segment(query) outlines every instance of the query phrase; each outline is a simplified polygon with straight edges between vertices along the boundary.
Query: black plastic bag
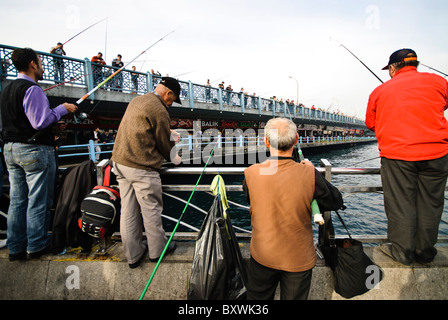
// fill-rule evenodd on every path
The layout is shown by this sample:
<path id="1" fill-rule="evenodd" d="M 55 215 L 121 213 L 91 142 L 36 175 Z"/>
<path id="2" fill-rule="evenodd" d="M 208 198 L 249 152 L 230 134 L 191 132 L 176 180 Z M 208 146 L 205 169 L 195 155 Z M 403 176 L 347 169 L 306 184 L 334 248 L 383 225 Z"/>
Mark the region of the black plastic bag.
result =
<path id="1" fill-rule="evenodd" d="M 224 218 L 222 214 L 222 208 L 219 195 L 217 195 L 209 211 L 202 224 L 196 243 L 188 294 L 188 300 L 236 300 L 245 299 L 246 295 L 246 287 L 247 279 L 244 265 L 238 243 L 229 217 Z"/>
<path id="2" fill-rule="evenodd" d="M 335 240 L 333 227 L 330 213 L 326 214 L 324 227 L 320 227 L 319 232 L 319 248 L 323 254 L 327 265 L 332 269 L 334 276 L 334 286 L 335 292 L 339 293 L 342 297 L 349 299 L 367 292 L 382 280 L 383 276 L 383 271 L 364 252 L 362 243 L 352 238 L 338 212 L 336 212 L 340 220 L 348 234 L 349 238 Z"/>

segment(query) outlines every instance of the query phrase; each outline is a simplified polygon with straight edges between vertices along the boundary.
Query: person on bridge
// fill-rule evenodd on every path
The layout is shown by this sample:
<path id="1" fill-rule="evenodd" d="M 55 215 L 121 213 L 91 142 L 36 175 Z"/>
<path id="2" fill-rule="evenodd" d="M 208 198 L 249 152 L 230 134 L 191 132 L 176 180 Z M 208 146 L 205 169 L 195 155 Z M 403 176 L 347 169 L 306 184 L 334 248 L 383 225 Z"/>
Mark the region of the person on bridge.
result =
<path id="1" fill-rule="evenodd" d="M 290 120 L 285 118 L 275 118 L 268 121 L 265 128 L 265 142 L 270 151 L 270 158 L 263 163 L 253 165 L 245 170 L 243 186 L 250 209 L 252 229 L 252 236 L 250 244 L 250 252 L 251 256 L 248 268 L 248 300 L 273 300 L 279 281 L 282 300 L 288 300 L 307 299 L 310 288 L 312 272 L 317 259 L 314 245 L 313 236 L 311 202 L 316 199 L 322 212 L 332 210 L 337 210 L 343 208 L 343 201 L 341 193 L 322 176 L 309 161 L 296 162 L 293 157 L 293 150 L 299 138 L 296 125 Z"/>
<path id="2" fill-rule="evenodd" d="M 92 64 L 93 79 L 95 84 L 96 85 L 103 81 L 103 66 L 107 64 L 106 63 L 102 57 L 103 56 L 101 52 L 97 52 L 99 53 L 95 56 L 93 56 L 91 60 Z"/>
<path id="3" fill-rule="evenodd" d="M 161 216 L 163 210 L 161 181 L 159 172 L 161 168 L 163 159 L 179 165 L 181 158 L 172 150 L 180 136 L 175 132 L 170 130 L 170 121 L 168 109 L 174 102 L 181 103 L 179 98 L 180 90 L 180 85 L 176 79 L 164 77 L 153 93 L 149 93 L 135 98 L 130 102 L 121 121 L 117 134 L 111 158 L 119 186 L 122 201 L 120 227 L 120 231 L 125 255 L 131 268 L 137 268 L 149 250 L 149 260 L 157 262 L 165 247 L 168 239 L 166 238 L 162 223 Z M 142 216 L 147 239 L 147 246 L 142 241 Z M 171 241 L 167 254 L 175 249 L 175 243 Z"/>
<path id="4" fill-rule="evenodd" d="M 63 48 L 63 44 L 60 42 L 58 42 L 57 45 L 50 50 L 50 53 L 53 54 L 61 56 L 61 58 L 57 57 L 53 57 L 53 61 L 55 73 L 55 78 L 54 78 L 56 83 L 60 83 L 64 82 L 65 78 L 64 73 L 64 61 L 62 57 L 62 56 L 66 55 L 66 53 Z"/>
<path id="5" fill-rule="evenodd" d="M 416 261 L 422 263 L 430 263 L 438 253 L 434 246 L 438 237 L 438 230 L 444 205 L 444 194 L 448 173 L 448 123 L 444 115 L 448 105 L 448 84 L 445 79 L 435 74 L 417 72 L 418 63 L 416 51 L 409 49 L 401 49 L 391 54 L 388 65 L 382 70 L 389 70 L 389 74 L 392 79 L 376 88 L 369 97 L 365 122 L 368 128 L 374 131 L 378 140 L 381 159 L 381 175 L 384 192 L 384 202 L 388 223 L 388 239 L 392 244 L 381 248 L 389 255 L 402 264 L 409 265 Z"/>
<path id="6" fill-rule="evenodd" d="M 75 104 L 64 103 L 54 108 L 50 108 L 49 102 L 43 90 L 37 85 L 38 81 L 43 79 L 44 72 L 40 56 L 33 50 L 28 48 L 14 50 L 12 54 L 12 61 L 19 73 L 16 80 L 11 83 L 1 92 L 0 105 L 2 124 L 1 134 L 4 142 L 4 156 L 9 174 L 10 188 L 10 203 L 7 222 L 7 230 L 9 257 L 11 261 L 37 258 L 50 251 L 51 239 L 48 233 L 50 225 L 50 211 L 53 201 L 56 175 L 55 138 L 51 126 L 69 113 L 74 113 L 78 108 Z"/>

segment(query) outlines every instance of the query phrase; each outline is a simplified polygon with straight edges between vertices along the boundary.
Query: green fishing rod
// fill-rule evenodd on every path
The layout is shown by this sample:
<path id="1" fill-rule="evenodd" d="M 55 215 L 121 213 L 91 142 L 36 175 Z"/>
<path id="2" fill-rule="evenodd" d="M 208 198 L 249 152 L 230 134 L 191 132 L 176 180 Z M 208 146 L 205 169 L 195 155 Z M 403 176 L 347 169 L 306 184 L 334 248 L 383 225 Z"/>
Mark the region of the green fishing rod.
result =
<path id="1" fill-rule="evenodd" d="M 311 204 L 311 207 L 314 223 L 320 225 L 324 225 L 324 220 L 317 202 L 314 198 Z M 296 147 L 298 147 L 293 149 L 293 156 L 297 161 L 298 162 L 305 160 L 301 149 L 300 146 L 299 142 L 297 142 Z M 292 117 L 288 106 L 287 108 L 290 120 L 292 121 Z M 299 103 L 298 100 L 297 103 Z"/>
<path id="2" fill-rule="evenodd" d="M 211 152 L 203 169 L 198 179 L 182 212 L 166 244 L 164 249 L 161 254 L 151 275 L 144 289 L 139 298 L 139 300 L 143 300 L 144 297 L 151 283 L 166 252 L 173 238 L 182 219 L 186 211 L 200 181 L 204 173 L 213 154 L 215 149 L 218 144 L 218 141 L 217 141 Z"/>
<path id="3" fill-rule="evenodd" d="M 314 223 L 320 225 L 324 225 L 324 219 L 320 211 L 320 209 L 316 199 L 313 199 L 311 204 L 311 208 L 313 217 Z M 301 149 L 299 143 L 296 144 L 297 148 L 297 156 L 300 162 L 304 160 L 305 160 Z"/>

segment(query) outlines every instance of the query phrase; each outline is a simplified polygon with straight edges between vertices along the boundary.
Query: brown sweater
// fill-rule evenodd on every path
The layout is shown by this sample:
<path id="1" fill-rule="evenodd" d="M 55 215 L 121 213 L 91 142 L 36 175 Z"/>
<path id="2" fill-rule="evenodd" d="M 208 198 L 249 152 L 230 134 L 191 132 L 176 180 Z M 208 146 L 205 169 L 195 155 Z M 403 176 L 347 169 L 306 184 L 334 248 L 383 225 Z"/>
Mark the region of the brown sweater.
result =
<path id="1" fill-rule="evenodd" d="M 250 198 L 250 208 L 252 228 L 252 237 L 250 245 L 251 256 L 259 263 L 269 268 L 291 272 L 301 272 L 314 268 L 316 261 L 311 216 L 311 204 L 315 190 L 315 170 L 312 164 L 298 163 L 291 159 L 286 160 L 268 160 L 261 164 L 255 164 L 245 170 L 245 178 Z"/>
<path id="2" fill-rule="evenodd" d="M 166 106 L 160 98 L 154 93 L 147 94 L 134 98 L 129 104 L 121 121 L 114 146 L 111 160 L 118 163 L 129 167 L 148 170 L 161 170 L 163 158 L 170 162 L 170 153 L 175 143 L 171 141 L 170 122 L 169 114 Z"/>

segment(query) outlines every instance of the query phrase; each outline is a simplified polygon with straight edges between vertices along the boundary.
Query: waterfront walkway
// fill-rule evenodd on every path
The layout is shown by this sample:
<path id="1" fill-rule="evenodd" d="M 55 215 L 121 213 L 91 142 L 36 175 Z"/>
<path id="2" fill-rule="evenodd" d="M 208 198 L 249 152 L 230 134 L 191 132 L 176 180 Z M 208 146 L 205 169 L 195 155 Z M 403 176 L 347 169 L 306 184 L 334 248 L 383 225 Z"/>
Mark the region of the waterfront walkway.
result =
<path id="1" fill-rule="evenodd" d="M 110 240 L 108 250 L 100 250 L 105 247 L 95 246 L 91 254 L 80 254 L 80 248 L 69 249 L 64 255 L 47 255 L 35 260 L 9 262 L 7 248 L 0 249 L 0 299 L 91 300 L 138 300 L 156 264 L 145 259 L 137 269 L 130 269 L 124 256 L 119 234 L 115 234 Z M 448 300 L 448 248 L 446 244 L 448 237 L 439 235 L 438 254 L 433 262 L 424 265 L 416 263 L 410 266 L 404 266 L 383 253 L 380 246 L 388 243 L 385 236 L 360 235 L 352 237 L 365 243 L 364 251 L 384 271 L 384 276 L 378 287 L 361 296 L 353 298 L 353 300 L 425 300 L 429 299 Z M 146 294 L 144 299 L 182 300 L 187 298 L 188 287 L 194 253 L 195 240 L 197 236 L 197 232 L 177 232 L 173 239 L 179 245 L 175 251 L 164 258 Z M 323 259 L 319 259 L 313 271 L 312 285 L 309 300 L 344 300 L 341 296 L 334 291 L 332 270 L 326 267 Z M 328 161 L 322 160 L 323 167 L 318 168 L 330 182 L 332 174 L 379 174 L 379 168 L 332 168 Z M 237 233 L 244 262 L 248 262 L 250 233 Z M 376 192 L 381 190 L 381 186 L 336 186 L 343 192 Z M 164 170 L 163 174 L 200 174 L 201 168 L 173 168 Z M 222 168 L 207 168 L 204 174 L 234 174 L 242 173 L 243 168 L 231 168 L 227 171 Z M 193 185 L 172 186 L 164 185 L 164 191 L 174 191 L 180 188 L 184 191 L 193 191 Z M 226 191 L 242 191 L 241 185 L 226 185 Z M 198 185 L 196 192 L 210 191 L 210 185 Z"/>
<path id="2" fill-rule="evenodd" d="M 7 249 L 0 249 L 0 300 L 19 299 L 66 300 L 138 300 L 156 264 L 146 259 L 137 269 L 130 269 L 124 257 L 121 242 L 117 242 L 107 255 L 79 254 L 80 249 L 74 249 L 64 255 L 46 255 L 37 260 L 9 262 Z M 438 247 L 438 254 L 432 263 L 425 265 L 415 263 L 411 266 L 404 266 L 396 262 L 383 253 L 378 247 L 365 247 L 365 252 L 384 271 L 384 278 L 379 284 L 379 288 L 373 289 L 363 295 L 351 299 L 354 300 L 448 300 L 448 247 Z M 146 294 L 144 299 L 161 300 L 186 300 L 194 252 L 194 241 L 178 241 L 175 252 L 166 256 L 160 265 Z M 345 300 L 340 295 L 334 292 L 332 270 L 319 258 L 313 272 L 312 282 L 309 300 Z M 248 242 L 241 242 L 240 247 L 245 263 L 249 258 Z"/>

